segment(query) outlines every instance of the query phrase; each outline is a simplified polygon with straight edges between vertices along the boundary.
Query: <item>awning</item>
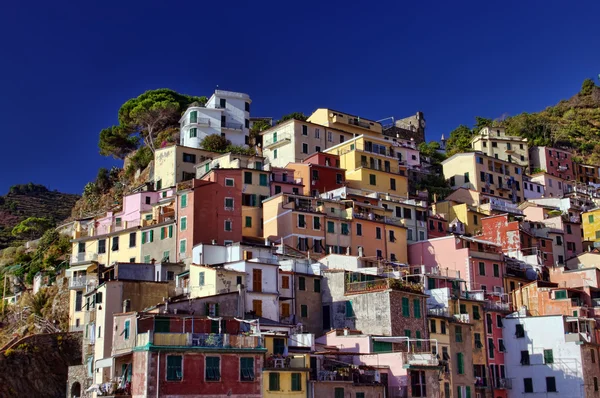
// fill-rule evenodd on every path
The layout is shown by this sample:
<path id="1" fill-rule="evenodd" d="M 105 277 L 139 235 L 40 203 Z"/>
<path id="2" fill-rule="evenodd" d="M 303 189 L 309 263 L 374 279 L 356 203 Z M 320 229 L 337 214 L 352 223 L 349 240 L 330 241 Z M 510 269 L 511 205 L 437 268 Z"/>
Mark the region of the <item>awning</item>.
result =
<path id="1" fill-rule="evenodd" d="M 66 269 L 66 274 L 68 275 L 72 273 L 73 272 L 82 271 L 86 271 L 89 266 L 89 264 L 85 265 L 71 266 L 70 268 Z"/>
<path id="2" fill-rule="evenodd" d="M 96 361 L 95 368 L 101 368 L 112 367 L 113 362 L 113 358 L 111 357 L 107 358 L 104 358 Z"/>

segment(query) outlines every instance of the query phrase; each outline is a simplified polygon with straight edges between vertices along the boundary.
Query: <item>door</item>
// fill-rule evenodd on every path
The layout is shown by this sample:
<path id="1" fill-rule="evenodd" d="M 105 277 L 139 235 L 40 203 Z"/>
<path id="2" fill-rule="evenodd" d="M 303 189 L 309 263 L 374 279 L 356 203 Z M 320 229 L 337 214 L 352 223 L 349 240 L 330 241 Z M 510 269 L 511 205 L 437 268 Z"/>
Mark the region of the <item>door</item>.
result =
<path id="1" fill-rule="evenodd" d="M 253 292 L 262 292 L 262 270 L 260 269 L 253 269 L 252 276 L 252 283 L 253 287 L 252 288 Z"/>
<path id="2" fill-rule="evenodd" d="M 384 388 L 384 398 L 385 398 L 389 397 L 388 388 L 388 374 L 386 373 L 381 373 L 380 375 L 381 383 L 383 384 Z"/>
<path id="3" fill-rule="evenodd" d="M 326 332 L 330 330 L 331 328 L 331 320 L 330 307 L 329 305 L 325 305 L 324 304 L 322 313 L 323 319 L 323 330 Z"/>

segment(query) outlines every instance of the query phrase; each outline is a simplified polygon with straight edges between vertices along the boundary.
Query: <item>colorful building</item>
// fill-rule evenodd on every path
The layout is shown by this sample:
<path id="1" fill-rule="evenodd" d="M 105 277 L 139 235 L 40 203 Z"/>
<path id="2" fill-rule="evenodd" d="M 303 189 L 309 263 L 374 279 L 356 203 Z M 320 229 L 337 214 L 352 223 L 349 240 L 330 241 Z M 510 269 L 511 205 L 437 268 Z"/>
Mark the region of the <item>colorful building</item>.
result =
<path id="1" fill-rule="evenodd" d="M 302 191 L 303 195 L 316 197 L 322 193 L 345 186 L 345 170 L 340 167 L 340 160 L 338 156 L 333 154 L 317 152 L 303 160 L 301 163 L 288 163 L 287 169 L 293 170 L 293 179 L 298 180 L 305 181 Z"/>
<path id="2" fill-rule="evenodd" d="M 529 149 L 530 159 L 530 168 L 531 172 L 544 171 L 549 174 L 568 181 L 575 181 L 575 165 L 573 161 L 571 152 L 560 149 L 543 146 L 541 147 L 533 147 Z"/>
<path id="3" fill-rule="evenodd" d="M 521 165 L 526 169 L 529 165 L 529 152 L 527 139 L 519 136 L 511 136 L 507 135 L 505 129 L 501 127 L 483 127 L 471 140 L 471 146 L 475 151 L 483 153 L 490 157 Z"/>

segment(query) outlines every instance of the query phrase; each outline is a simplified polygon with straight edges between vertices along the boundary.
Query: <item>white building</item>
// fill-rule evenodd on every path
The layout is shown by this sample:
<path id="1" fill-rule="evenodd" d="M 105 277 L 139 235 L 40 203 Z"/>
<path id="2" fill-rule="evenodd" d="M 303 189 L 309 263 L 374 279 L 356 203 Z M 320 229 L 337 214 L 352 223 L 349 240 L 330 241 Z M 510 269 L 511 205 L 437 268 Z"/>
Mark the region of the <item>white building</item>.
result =
<path id="1" fill-rule="evenodd" d="M 506 377 L 512 381 L 512 389 L 508 390 L 508 398 L 539 396 L 568 398 L 600 396 L 598 389 L 600 370 L 598 363 L 598 348 L 594 335 L 594 319 L 570 317 L 560 315 L 529 317 L 514 312 L 503 320 L 503 344 L 505 348 L 505 361 Z"/>
<path id="2" fill-rule="evenodd" d="M 235 145 L 244 145 L 248 143 L 250 123 L 250 98 L 247 94 L 220 90 L 216 90 L 214 94 L 209 98 L 205 106 L 198 104 L 192 104 L 185 112 L 180 120 L 180 142 L 182 146 L 200 148 L 200 143 L 207 135 L 218 134 L 223 136 Z"/>

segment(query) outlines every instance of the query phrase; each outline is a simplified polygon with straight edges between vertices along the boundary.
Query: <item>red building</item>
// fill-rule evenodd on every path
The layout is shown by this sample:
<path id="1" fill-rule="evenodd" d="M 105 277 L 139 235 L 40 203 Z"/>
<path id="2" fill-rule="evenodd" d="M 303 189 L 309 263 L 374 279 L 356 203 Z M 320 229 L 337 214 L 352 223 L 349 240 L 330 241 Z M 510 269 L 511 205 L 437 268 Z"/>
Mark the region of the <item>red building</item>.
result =
<path id="1" fill-rule="evenodd" d="M 549 174 L 568 181 L 574 181 L 576 178 L 576 172 L 571 153 L 567 151 L 550 147 L 532 147 L 530 150 L 530 162 L 531 170 L 540 169 L 545 170 Z"/>
<path id="2" fill-rule="evenodd" d="M 485 305 L 486 307 L 485 319 L 486 339 L 485 339 L 490 385 L 493 390 L 493 398 L 506 398 L 508 389 L 512 388 L 511 380 L 507 378 L 504 357 L 506 351 L 503 336 L 503 318 L 509 312 L 508 304 L 488 298 Z"/>
<path id="3" fill-rule="evenodd" d="M 294 178 L 294 170 L 285 168 L 272 167 L 271 170 L 270 192 L 271 196 L 281 193 L 298 194 L 304 191 L 304 186 L 302 178 Z"/>
<path id="4" fill-rule="evenodd" d="M 448 235 L 449 225 L 448 221 L 445 218 L 438 214 L 428 215 L 427 221 L 428 225 L 427 237 L 431 239 L 432 238 L 442 237 Z"/>
<path id="5" fill-rule="evenodd" d="M 340 160 L 338 155 L 318 152 L 303 160 L 301 163 L 288 163 L 286 168 L 294 170 L 294 178 L 301 179 L 304 185 L 303 194 L 307 196 L 316 196 L 321 193 L 329 191 L 343 187 L 345 182 L 345 170 L 340 168 Z"/>
<path id="6" fill-rule="evenodd" d="M 531 264 L 533 263 L 550 267 L 554 265 L 554 261 L 551 240 L 546 237 L 536 236 L 536 231 L 531 229 L 521 221 L 514 219 L 508 213 L 481 218 L 482 230 L 481 238 L 495 243 L 501 246 L 503 252 L 507 255 L 524 260 Z"/>
<path id="7" fill-rule="evenodd" d="M 211 171 L 206 177 L 207 181 L 195 179 L 178 184 L 177 196 L 178 234 L 178 260 L 190 259 L 192 255 L 192 248 L 199 243 L 209 244 L 213 242 L 220 245 L 230 242 L 242 241 L 242 175 L 239 169 L 220 169 Z"/>
<path id="8" fill-rule="evenodd" d="M 131 396 L 175 396 L 180 397 L 191 396 L 196 397 L 200 396 L 261 397 L 261 372 L 265 350 L 262 338 L 257 336 L 245 336 L 240 334 L 240 323 L 234 319 L 228 319 L 199 317 L 150 314 L 134 314 L 135 327 L 129 326 L 133 332 L 134 341 L 138 342 L 132 355 Z"/>

